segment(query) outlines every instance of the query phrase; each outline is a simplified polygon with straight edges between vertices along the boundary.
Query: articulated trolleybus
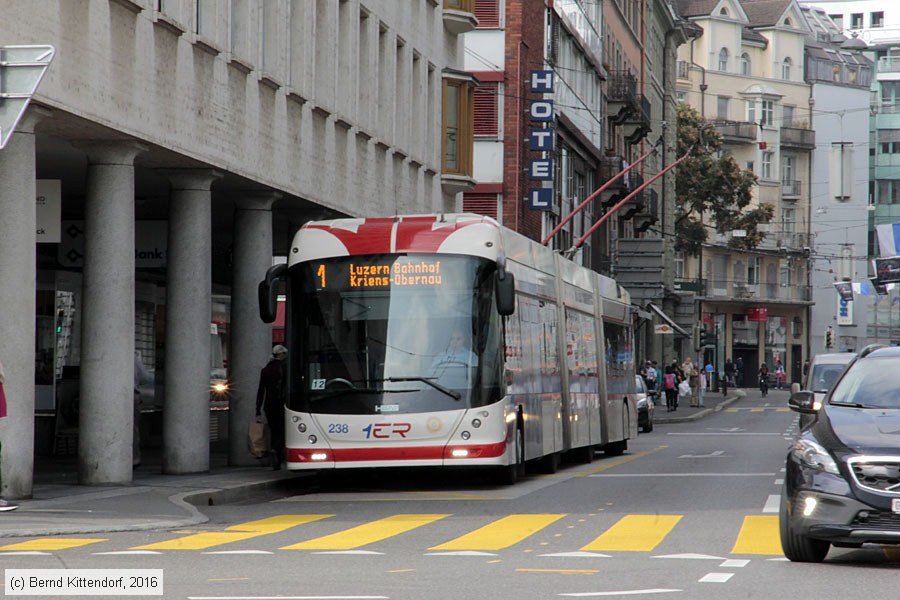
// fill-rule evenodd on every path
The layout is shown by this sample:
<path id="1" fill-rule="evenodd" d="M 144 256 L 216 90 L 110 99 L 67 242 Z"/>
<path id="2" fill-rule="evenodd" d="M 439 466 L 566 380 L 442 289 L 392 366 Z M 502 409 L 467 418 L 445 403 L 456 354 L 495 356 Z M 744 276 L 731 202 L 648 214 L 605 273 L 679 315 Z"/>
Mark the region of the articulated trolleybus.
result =
<path id="1" fill-rule="evenodd" d="M 494 468 L 499 482 L 513 483 L 524 471 L 526 461 L 553 473 L 562 456 L 588 462 L 597 450 L 620 455 L 637 432 L 637 412 L 634 396 L 633 332 L 628 293 L 611 279 L 584 268 L 487 218 L 469 213 L 380 218 L 354 218 L 306 223 L 294 238 L 287 264 L 273 266 L 259 286 L 260 314 L 267 323 L 275 319 L 276 280 L 286 279 L 288 366 L 285 457 L 288 468 L 325 470 L 341 468 L 426 467 Z"/>

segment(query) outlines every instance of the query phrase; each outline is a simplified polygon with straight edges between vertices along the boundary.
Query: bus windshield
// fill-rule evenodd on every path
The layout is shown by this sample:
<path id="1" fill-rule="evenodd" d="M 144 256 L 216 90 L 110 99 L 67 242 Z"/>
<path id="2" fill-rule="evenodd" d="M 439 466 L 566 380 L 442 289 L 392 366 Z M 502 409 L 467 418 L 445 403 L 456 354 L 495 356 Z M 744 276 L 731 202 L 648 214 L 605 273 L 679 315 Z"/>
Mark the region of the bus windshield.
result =
<path id="1" fill-rule="evenodd" d="M 329 414 L 366 414 L 423 412 L 483 406 L 500 400 L 503 353 L 501 322 L 495 303 L 492 275 L 497 265 L 485 259 L 467 256 L 423 254 L 383 254 L 332 258 L 295 265 L 290 272 L 290 289 L 292 342 L 289 407 L 296 411 Z"/>

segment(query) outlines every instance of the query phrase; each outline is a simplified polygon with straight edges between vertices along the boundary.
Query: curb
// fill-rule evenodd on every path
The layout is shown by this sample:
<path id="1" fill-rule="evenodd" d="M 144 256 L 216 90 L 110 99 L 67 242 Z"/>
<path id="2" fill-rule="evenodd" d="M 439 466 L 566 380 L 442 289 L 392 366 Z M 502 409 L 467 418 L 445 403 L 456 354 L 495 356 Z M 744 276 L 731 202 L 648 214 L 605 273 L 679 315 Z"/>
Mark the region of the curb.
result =
<path id="1" fill-rule="evenodd" d="M 716 405 L 705 408 L 691 415 L 680 417 L 665 416 L 661 417 L 654 416 L 653 424 L 667 424 L 696 421 L 705 417 L 715 412 L 719 412 L 746 396 L 746 392 L 742 390 L 735 390 L 735 395 L 727 397 Z"/>

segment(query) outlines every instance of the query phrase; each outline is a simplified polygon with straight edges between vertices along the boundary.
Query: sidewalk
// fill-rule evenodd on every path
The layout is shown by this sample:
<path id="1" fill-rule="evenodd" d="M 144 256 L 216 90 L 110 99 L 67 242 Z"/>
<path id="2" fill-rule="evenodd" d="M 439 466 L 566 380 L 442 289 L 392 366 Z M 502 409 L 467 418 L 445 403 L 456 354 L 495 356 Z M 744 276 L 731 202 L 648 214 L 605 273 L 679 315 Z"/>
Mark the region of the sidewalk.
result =
<path id="1" fill-rule="evenodd" d="M 656 405 L 653 420 L 653 424 L 665 424 L 696 421 L 714 412 L 720 411 L 741 399 L 747 396 L 746 389 L 736 388 L 729 388 L 727 395 L 723 396 L 721 392 L 707 391 L 704 396 L 704 407 L 691 407 L 689 403 L 684 405 L 679 404 L 677 411 L 667 412 L 664 400 Z"/>
<path id="2" fill-rule="evenodd" d="M 162 529 L 189 526 L 205 522 L 209 519 L 200 511 L 202 506 L 251 500 L 264 495 L 285 495 L 311 475 L 307 472 L 274 471 L 268 466 L 228 467 L 225 452 L 212 452 L 210 472 L 193 475 L 165 475 L 161 473 L 161 458 L 152 449 L 144 454 L 144 464 L 134 472 L 132 485 L 86 486 L 77 484 L 77 457 L 36 457 L 32 499 L 17 501 L 20 506 L 17 510 L 0 514 L 0 538 Z"/>
<path id="3" fill-rule="evenodd" d="M 35 463 L 33 498 L 20 501 L 18 510 L 0 514 L 0 538 L 54 535 L 90 534 L 106 532 L 151 530 L 184 527 L 206 522 L 208 518 L 202 512 L 202 506 L 253 500 L 260 497 L 285 495 L 304 484 L 312 474 L 308 472 L 273 471 L 265 465 L 246 467 L 228 467 L 225 450 L 218 449 L 211 451 L 211 472 L 193 475 L 162 475 L 159 449 L 144 451 L 144 464 L 134 472 L 132 485 L 86 486 L 77 484 L 77 457 L 37 457 Z M 706 393 L 704 409 L 681 405 L 677 412 L 667 413 L 664 406 L 656 406 L 654 424 L 687 422 L 697 420 L 732 404 L 747 395 L 743 389 L 733 389 L 724 398 L 721 393 Z"/>

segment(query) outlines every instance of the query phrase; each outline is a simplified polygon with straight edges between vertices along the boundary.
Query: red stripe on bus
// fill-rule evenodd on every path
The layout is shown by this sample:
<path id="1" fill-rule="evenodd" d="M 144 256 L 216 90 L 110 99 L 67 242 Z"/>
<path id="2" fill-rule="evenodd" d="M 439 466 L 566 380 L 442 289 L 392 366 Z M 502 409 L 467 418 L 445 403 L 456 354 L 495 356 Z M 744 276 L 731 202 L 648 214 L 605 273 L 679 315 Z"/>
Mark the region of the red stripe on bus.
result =
<path id="1" fill-rule="evenodd" d="M 393 447 L 379 448 L 346 448 L 334 450 L 329 449 L 289 448 L 286 453 L 288 462 L 308 463 L 313 462 L 349 462 L 419 460 L 432 460 L 445 459 L 464 460 L 468 458 L 491 458 L 502 456 L 506 451 L 506 442 L 494 443 L 496 444 L 453 446 Z M 455 450 L 467 450 L 469 455 L 462 457 L 452 456 Z M 312 456 L 317 454 L 322 455 L 321 460 L 313 460 Z"/>

